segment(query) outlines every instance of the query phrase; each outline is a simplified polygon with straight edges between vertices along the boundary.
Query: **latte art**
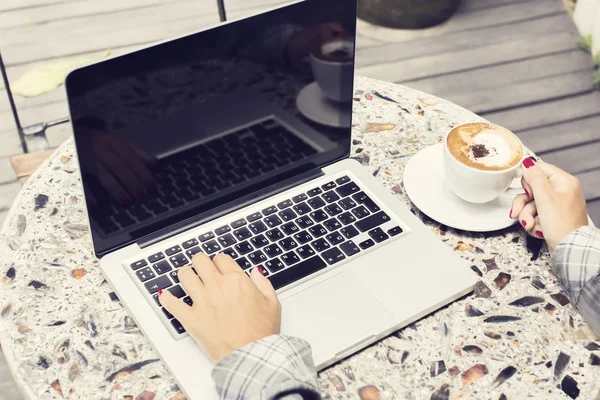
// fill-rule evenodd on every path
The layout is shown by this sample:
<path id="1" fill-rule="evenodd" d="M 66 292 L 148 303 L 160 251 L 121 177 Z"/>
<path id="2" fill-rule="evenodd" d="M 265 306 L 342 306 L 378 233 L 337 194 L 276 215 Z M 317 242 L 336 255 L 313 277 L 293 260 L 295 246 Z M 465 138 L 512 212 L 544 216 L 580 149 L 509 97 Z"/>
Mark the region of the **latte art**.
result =
<path id="1" fill-rule="evenodd" d="M 330 62 L 343 63 L 347 63 L 353 61 L 353 41 L 342 39 L 333 39 L 322 44 L 313 49 L 313 55 L 319 59 Z"/>
<path id="2" fill-rule="evenodd" d="M 448 148 L 453 156 L 462 163 L 471 167 L 483 170 L 502 170 L 511 168 L 521 161 L 523 154 L 523 149 L 520 142 L 513 133 L 499 126 L 486 123 L 472 123 L 457 127 L 450 132 L 447 141 Z"/>

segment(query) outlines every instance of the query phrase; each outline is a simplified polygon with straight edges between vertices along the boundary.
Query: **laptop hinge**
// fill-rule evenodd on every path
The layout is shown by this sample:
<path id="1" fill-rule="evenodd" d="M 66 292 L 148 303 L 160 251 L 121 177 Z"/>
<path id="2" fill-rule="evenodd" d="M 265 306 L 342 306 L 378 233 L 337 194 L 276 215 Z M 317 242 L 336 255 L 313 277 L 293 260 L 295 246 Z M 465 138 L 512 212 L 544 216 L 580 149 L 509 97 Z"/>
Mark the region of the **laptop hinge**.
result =
<path id="1" fill-rule="evenodd" d="M 270 186 L 261 192 L 245 196 L 204 213 L 175 225 L 153 233 L 142 238 L 136 242 L 140 248 L 145 248 L 181 233 L 231 213 L 265 199 L 276 195 L 289 189 L 324 175 L 322 170 L 318 168 Z"/>

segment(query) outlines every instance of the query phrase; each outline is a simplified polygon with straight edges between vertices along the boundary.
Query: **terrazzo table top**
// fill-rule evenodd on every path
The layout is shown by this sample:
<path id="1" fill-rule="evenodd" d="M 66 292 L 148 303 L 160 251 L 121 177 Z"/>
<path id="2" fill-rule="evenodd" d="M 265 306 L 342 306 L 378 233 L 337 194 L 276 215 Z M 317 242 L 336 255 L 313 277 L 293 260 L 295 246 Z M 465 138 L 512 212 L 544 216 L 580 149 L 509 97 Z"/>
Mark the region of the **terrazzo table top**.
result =
<path id="1" fill-rule="evenodd" d="M 423 221 L 465 261 L 465 266 L 481 277 L 474 293 L 399 331 L 319 374 L 320 387 L 325 399 L 526 399 L 594 399 L 600 388 L 600 343 L 562 292 L 550 268 L 548 252 L 539 240 L 527 238 L 518 226 L 489 234 L 472 234 L 447 228 L 420 214 L 405 195 L 402 180 L 403 169 L 410 157 L 421 149 L 440 142 L 443 135 L 453 126 L 482 119 L 447 101 L 397 85 L 357 77 L 355 94 L 352 154 Z M 185 399 L 177 384 L 104 279 L 92 250 L 72 140 L 68 140 L 26 183 L 12 207 L 0 233 L 0 341 L 16 381 L 27 399 Z"/>

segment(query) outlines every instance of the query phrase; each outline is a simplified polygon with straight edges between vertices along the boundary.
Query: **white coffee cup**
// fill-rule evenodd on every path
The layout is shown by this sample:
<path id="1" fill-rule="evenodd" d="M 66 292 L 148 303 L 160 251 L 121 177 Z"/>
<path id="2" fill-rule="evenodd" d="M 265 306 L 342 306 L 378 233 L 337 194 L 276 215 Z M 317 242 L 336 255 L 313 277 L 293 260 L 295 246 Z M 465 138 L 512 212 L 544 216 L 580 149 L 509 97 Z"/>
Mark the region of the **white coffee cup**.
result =
<path id="1" fill-rule="evenodd" d="M 514 181 L 521 178 L 521 166 L 525 156 L 525 150 L 521 141 L 513 134 L 521 146 L 522 154 L 521 160 L 510 168 L 499 170 L 485 170 L 466 165 L 455 158 L 448 148 L 448 138 L 451 132 L 459 128 L 459 125 L 449 132 L 444 138 L 443 155 L 443 162 L 445 173 L 445 181 L 449 188 L 460 198 L 470 203 L 481 204 L 492 201 L 504 194 L 508 191 L 515 195 L 524 192 L 519 183 Z M 519 188 L 510 188 L 513 184 Z"/>
<path id="2" fill-rule="evenodd" d="M 311 67 L 316 81 L 328 99 L 337 102 L 348 102 L 352 100 L 352 94 L 353 87 L 352 82 L 354 71 L 354 62 L 351 60 L 342 62 L 329 60 L 322 57 L 315 55 L 315 51 L 311 51 L 310 56 Z M 329 44 L 337 42 L 346 42 L 351 46 L 353 41 L 341 39 L 338 40 L 332 40 L 328 43 L 323 44 L 320 46 L 326 46 Z"/>

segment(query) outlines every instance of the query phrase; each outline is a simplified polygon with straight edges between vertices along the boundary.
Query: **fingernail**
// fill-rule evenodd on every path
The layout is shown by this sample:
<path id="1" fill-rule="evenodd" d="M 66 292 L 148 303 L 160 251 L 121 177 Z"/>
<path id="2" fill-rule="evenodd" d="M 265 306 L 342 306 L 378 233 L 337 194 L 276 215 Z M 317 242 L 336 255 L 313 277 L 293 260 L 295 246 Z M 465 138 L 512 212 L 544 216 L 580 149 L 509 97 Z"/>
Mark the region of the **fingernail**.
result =
<path id="1" fill-rule="evenodd" d="M 541 238 L 545 237 L 544 236 L 542 232 L 538 230 L 537 232 L 536 230 L 536 235 Z"/>
<path id="2" fill-rule="evenodd" d="M 158 296 L 161 296 L 163 292 L 164 291 L 160 290 L 158 292 Z"/>
<path id="3" fill-rule="evenodd" d="M 523 219 L 521 223 L 524 228 L 527 226 L 527 222 L 524 220 Z"/>
<path id="4" fill-rule="evenodd" d="M 256 267 L 260 274 L 264 276 L 263 270 L 261 266 L 258 266 Z"/>
<path id="5" fill-rule="evenodd" d="M 532 157 L 528 157 L 523 161 L 523 165 L 527 168 L 529 168 L 535 165 L 535 162 L 533 158 Z"/>
<path id="6" fill-rule="evenodd" d="M 512 207 L 511 210 L 509 212 L 509 218 L 512 218 Z"/>
<path id="7" fill-rule="evenodd" d="M 530 197 L 530 195 L 527 189 L 524 188 L 525 192 L 525 194 L 526 194 L 529 199 Z"/>

